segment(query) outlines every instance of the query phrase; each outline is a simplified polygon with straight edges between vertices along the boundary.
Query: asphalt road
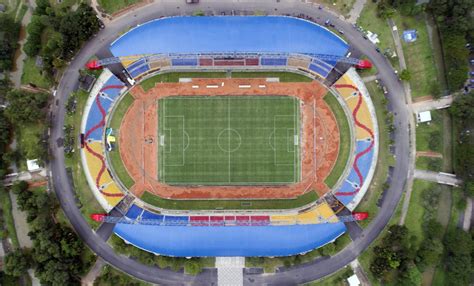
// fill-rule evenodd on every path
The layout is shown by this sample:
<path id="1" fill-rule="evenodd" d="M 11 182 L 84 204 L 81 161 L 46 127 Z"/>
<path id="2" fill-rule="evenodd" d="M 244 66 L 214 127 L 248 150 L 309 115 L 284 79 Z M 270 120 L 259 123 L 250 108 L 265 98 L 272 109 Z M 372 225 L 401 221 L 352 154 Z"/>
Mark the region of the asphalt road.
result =
<path id="1" fill-rule="evenodd" d="M 394 170 L 391 185 L 378 215 L 356 240 L 336 255 L 330 258 L 320 260 L 270 275 L 258 275 L 246 274 L 243 281 L 247 285 L 293 285 L 321 278 L 336 271 L 353 260 L 372 243 L 388 222 L 396 207 L 403 191 L 409 168 L 409 150 L 408 113 L 405 105 L 403 87 L 393 72 L 386 58 L 376 52 L 374 46 L 363 38 L 351 25 L 328 12 L 298 1 L 274 1 L 262 0 L 254 2 L 249 0 L 231 1 L 210 1 L 202 0 L 198 5 L 185 5 L 183 1 L 168 1 L 158 1 L 128 14 L 108 24 L 106 28 L 84 46 L 68 66 L 58 87 L 57 102 L 52 108 L 51 146 L 52 158 L 50 165 L 56 194 L 64 211 L 77 233 L 92 250 L 109 264 L 127 273 L 145 281 L 166 285 L 216 285 L 217 275 L 215 270 L 207 270 L 195 277 L 143 265 L 133 260 L 115 253 L 112 248 L 91 229 L 75 204 L 74 191 L 71 186 L 65 169 L 63 148 L 57 144 L 57 140 L 64 137 L 63 130 L 65 111 L 64 107 L 68 95 L 77 87 L 78 70 L 84 66 L 89 58 L 111 43 L 120 33 L 138 24 L 163 16 L 189 14 L 196 10 L 211 11 L 215 14 L 221 14 L 224 10 L 228 15 L 233 9 L 237 15 L 242 11 L 264 11 L 270 14 L 289 14 L 294 15 L 302 13 L 317 19 L 321 25 L 326 19 L 330 19 L 337 27 L 345 32 L 345 36 L 352 47 L 366 54 L 377 68 L 379 75 L 389 92 L 389 99 L 395 115 L 394 121 L 396 126 L 395 137 L 397 163 Z"/>

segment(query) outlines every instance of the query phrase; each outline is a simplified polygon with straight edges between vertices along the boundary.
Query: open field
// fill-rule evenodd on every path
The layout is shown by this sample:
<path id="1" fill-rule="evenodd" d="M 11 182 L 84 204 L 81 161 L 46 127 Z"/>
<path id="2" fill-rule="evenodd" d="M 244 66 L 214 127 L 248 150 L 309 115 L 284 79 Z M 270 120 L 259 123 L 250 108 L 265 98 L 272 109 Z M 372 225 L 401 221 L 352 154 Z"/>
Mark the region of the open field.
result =
<path id="1" fill-rule="evenodd" d="M 138 0 L 98 0 L 100 7 L 108 13 L 111 14 L 120 10 L 128 6 L 136 3 L 140 1 Z"/>
<path id="2" fill-rule="evenodd" d="M 299 111 L 298 100 L 292 97 L 268 97 L 264 98 L 245 96 L 247 97 L 173 97 L 159 100 L 159 133 L 160 139 L 159 156 L 159 180 L 169 184 L 216 185 L 234 185 L 283 184 L 294 183 L 299 180 Z"/>
<path id="3" fill-rule="evenodd" d="M 434 92 L 438 92 L 441 87 L 434 58 L 433 52 L 428 33 L 424 13 L 416 17 L 409 17 L 401 16 L 397 15 L 394 19 L 398 27 L 400 35 L 405 30 L 415 29 L 417 32 L 417 40 L 412 43 L 406 43 L 401 39 L 405 58 L 407 64 L 407 68 L 410 72 L 411 76 L 410 82 L 411 94 L 413 98 L 430 95 Z"/>
<path id="4" fill-rule="evenodd" d="M 51 87 L 51 82 L 47 77 L 42 75 L 41 72 L 40 68 L 37 67 L 35 63 L 35 59 L 33 58 L 28 58 L 24 60 L 23 73 L 21 79 L 21 83 L 23 84 L 27 84 L 31 83 L 34 84 L 39 87 L 47 89 Z"/>
<path id="5" fill-rule="evenodd" d="M 326 177 L 325 182 L 329 188 L 332 188 L 336 183 L 344 171 L 346 165 L 349 158 L 350 146 L 351 142 L 350 134 L 349 123 L 342 107 L 337 100 L 332 94 L 327 94 L 324 98 L 324 100 L 328 105 L 330 107 L 336 118 L 339 130 L 340 138 L 340 142 L 338 155 L 337 160 L 330 174 Z"/>
<path id="6" fill-rule="evenodd" d="M 428 123 L 420 123 L 416 128 L 416 151 L 432 151 L 442 153 L 444 148 L 443 139 L 443 127 L 442 116 L 443 118 L 442 110 L 431 110 L 432 121 Z"/>

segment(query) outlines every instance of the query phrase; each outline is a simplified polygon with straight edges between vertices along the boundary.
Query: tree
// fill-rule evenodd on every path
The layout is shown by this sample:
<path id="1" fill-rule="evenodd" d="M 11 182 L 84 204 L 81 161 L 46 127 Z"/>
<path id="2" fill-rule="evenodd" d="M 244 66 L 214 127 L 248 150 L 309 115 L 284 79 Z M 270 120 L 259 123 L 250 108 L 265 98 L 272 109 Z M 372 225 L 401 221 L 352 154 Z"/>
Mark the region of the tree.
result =
<path id="1" fill-rule="evenodd" d="M 422 243 L 418 251 L 417 256 L 418 256 L 417 263 L 418 267 L 423 270 L 427 267 L 433 266 L 438 263 L 443 252 L 443 246 L 440 240 L 436 239 L 425 239 Z"/>
<path id="2" fill-rule="evenodd" d="M 42 93 L 34 93 L 18 90 L 11 90 L 7 95 L 7 99 L 9 103 L 5 111 L 5 113 L 13 124 L 33 123 L 44 119 L 46 115 L 46 111 L 45 109 L 47 105 L 49 95 Z"/>
<path id="3" fill-rule="evenodd" d="M 20 28 L 20 24 L 16 22 L 10 15 L 4 13 L 0 15 L 0 35 L 1 33 L 0 42 L 0 70 L 10 70 L 13 65 L 13 59 L 15 51 L 18 46 L 18 39 Z"/>
<path id="4" fill-rule="evenodd" d="M 400 285 L 407 286 L 417 286 L 421 285 L 422 280 L 422 276 L 420 272 L 416 266 L 414 265 L 410 265 L 400 278 L 399 281 Z"/>
<path id="5" fill-rule="evenodd" d="M 411 74 L 409 70 L 407 69 L 405 69 L 400 72 L 400 79 L 405 81 L 409 81 L 411 78 Z"/>
<path id="6" fill-rule="evenodd" d="M 26 273 L 27 271 L 31 266 L 31 257 L 28 252 L 27 252 L 23 250 L 17 250 L 15 251 L 10 253 L 5 257 L 5 261 L 4 270 L 6 274 L 16 277 L 19 277 Z"/>
<path id="7" fill-rule="evenodd" d="M 184 264 L 184 268 L 186 273 L 191 275 L 195 275 L 199 274 L 202 270 L 202 266 L 198 260 L 194 259 L 188 259 Z"/>

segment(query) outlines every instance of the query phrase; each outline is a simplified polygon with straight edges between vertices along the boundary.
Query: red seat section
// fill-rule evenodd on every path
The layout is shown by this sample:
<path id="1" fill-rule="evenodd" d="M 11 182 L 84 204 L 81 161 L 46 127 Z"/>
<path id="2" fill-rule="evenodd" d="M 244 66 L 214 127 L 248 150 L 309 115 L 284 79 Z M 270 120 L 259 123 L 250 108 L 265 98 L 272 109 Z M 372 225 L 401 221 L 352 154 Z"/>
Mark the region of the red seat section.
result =
<path id="1" fill-rule="evenodd" d="M 251 216 L 251 219 L 252 225 L 266 225 L 270 224 L 270 217 L 268 216 Z"/>
<path id="2" fill-rule="evenodd" d="M 219 226 L 224 225 L 224 217 L 222 216 L 212 216 L 210 217 L 211 225 L 215 226 Z"/>
<path id="3" fill-rule="evenodd" d="M 209 224 L 209 216 L 190 216 L 190 222 L 192 226 L 208 226 Z"/>
<path id="4" fill-rule="evenodd" d="M 250 223 L 250 217 L 248 216 L 236 216 L 236 224 L 239 225 L 249 225 Z"/>
<path id="5" fill-rule="evenodd" d="M 248 66 L 258 66 L 259 64 L 259 59 L 257 58 L 249 58 L 245 59 L 245 65 Z"/>
<path id="6" fill-rule="evenodd" d="M 212 66 L 213 64 L 213 59 L 211 58 L 200 58 L 199 61 L 199 65 L 202 66 Z"/>
<path id="7" fill-rule="evenodd" d="M 246 60 L 238 58 L 240 59 L 214 59 L 214 65 L 217 66 L 243 66 L 245 65 L 245 61 Z"/>

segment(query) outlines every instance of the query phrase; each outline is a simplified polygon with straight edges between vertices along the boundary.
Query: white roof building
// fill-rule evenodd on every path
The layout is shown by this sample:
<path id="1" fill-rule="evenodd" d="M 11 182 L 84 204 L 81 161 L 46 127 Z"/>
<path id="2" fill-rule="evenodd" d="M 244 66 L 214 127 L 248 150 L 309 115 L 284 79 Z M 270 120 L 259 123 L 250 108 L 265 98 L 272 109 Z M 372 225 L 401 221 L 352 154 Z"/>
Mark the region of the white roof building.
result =
<path id="1" fill-rule="evenodd" d="M 356 274 L 355 274 L 351 276 L 347 279 L 349 286 L 357 286 L 361 285 L 361 284 Z"/>
<path id="2" fill-rule="evenodd" d="M 430 111 L 424 111 L 417 114 L 417 119 L 418 123 L 429 122 L 432 120 Z"/>
<path id="3" fill-rule="evenodd" d="M 29 172 L 31 172 L 41 169 L 41 168 L 38 164 L 38 160 L 36 159 L 32 160 L 27 160 L 27 168 Z"/>

